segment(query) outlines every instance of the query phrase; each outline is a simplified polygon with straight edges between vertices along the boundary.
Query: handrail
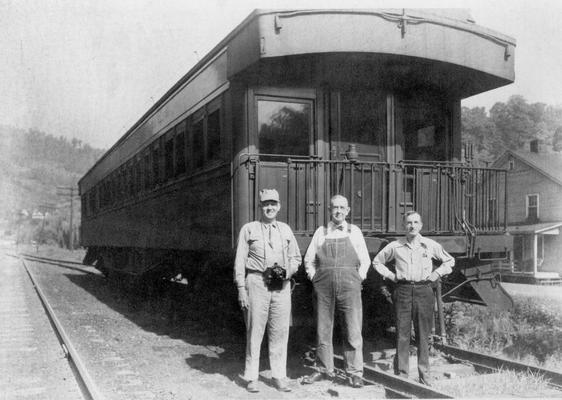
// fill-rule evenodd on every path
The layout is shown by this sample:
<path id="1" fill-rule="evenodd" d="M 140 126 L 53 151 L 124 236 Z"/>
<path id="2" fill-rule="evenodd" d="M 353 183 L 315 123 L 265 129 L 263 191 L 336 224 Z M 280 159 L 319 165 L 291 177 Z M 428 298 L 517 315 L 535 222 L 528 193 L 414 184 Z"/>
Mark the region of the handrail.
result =
<path id="1" fill-rule="evenodd" d="M 253 175 L 257 185 L 257 176 L 267 180 L 270 172 L 274 183 L 286 185 L 282 190 L 286 205 L 287 221 L 299 232 L 313 231 L 322 217 L 327 215 L 327 204 L 330 196 L 338 193 L 346 196 L 350 204 L 349 220 L 360 227 L 366 233 L 392 234 L 399 231 L 403 213 L 409 210 L 416 210 L 423 216 L 425 232 L 436 235 L 447 234 L 466 235 L 470 244 L 468 250 L 473 257 L 476 236 L 481 233 L 505 232 L 506 227 L 505 212 L 506 170 L 477 167 L 456 162 L 410 161 L 402 160 L 396 163 L 366 160 L 328 160 L 317 157 L 253 154 L 246 153 L 239 156 L 241 164 L 249 162 L 254 166 Z M 279 158 L 280 160 L 263 160 L 263 156 Z M 282 177 L 278 164 L 284 163 Z"/>

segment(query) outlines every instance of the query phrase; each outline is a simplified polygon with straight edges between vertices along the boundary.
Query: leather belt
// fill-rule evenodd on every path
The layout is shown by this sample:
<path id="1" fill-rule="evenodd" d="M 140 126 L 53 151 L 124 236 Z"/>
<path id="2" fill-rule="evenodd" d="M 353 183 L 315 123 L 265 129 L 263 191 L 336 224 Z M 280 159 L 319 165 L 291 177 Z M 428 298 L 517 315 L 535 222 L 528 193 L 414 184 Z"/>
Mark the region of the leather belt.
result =
<path id="1" fill-rule="evenodd" d="M 422 286 L 426 286 L 431 284 L 431 281 L 429 280 L 416 281 L 406 280 L 398 280 L 397 283 L 399 285 L 403 285 Z"/>
<path id="2" fill-rule="evenodd" d="M 258 274 L 263 275 L 264 271 L 254 270 L 246 269 L 246 275 L 251 274 Z"/>

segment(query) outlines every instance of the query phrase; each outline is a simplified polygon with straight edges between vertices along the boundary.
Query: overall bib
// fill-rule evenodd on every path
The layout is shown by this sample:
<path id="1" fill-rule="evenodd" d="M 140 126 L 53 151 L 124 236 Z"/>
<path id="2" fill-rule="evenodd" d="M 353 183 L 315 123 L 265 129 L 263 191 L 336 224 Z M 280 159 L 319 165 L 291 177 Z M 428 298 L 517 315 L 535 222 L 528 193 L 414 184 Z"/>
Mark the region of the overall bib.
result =
<path id="1" fill-rule="evenodd" d="M 363 371 L 362 336 L 362 320 L 361 279 L 358 272 L 359 259 L 348 236 L 343 238 L 326 239 L 317 254 L 318 261 L 317 270 L 313 278 L 313 283 L 316 301 L 317 343 L 317 360 L 320 371 L 330 374 L 334 372 L 333 338 L 334 318 L 337 313 L 341 318 L 344 336 L 343 345 L 346 372 L 350 375 L 362 376 Z"/>

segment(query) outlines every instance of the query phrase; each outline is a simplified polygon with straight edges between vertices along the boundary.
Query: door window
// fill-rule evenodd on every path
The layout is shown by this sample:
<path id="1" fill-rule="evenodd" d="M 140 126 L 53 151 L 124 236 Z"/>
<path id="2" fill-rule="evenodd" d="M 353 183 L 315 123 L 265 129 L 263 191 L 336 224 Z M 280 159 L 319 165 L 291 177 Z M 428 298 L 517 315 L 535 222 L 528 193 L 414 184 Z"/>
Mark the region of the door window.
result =
<path id="1" fill-rule="evenodd" d="M 272 99 L 258 98 L 257 103 L 258 141 L 259 153 L 265 155 L 260 157 L 261 160 L 281 161 L 288 156 L 305 156 L 309 155 L 309 151 L 312 133 L 312 101 L 304 101 L 301 102 Z"/>

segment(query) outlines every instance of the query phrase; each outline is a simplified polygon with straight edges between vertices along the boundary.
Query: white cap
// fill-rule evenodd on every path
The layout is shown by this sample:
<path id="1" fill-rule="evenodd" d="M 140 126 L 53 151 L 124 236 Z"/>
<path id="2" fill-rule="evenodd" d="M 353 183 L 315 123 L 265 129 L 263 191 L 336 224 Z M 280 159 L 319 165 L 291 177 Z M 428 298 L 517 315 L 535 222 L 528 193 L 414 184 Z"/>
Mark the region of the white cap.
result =
<path id="1" fill-rule="evenodd" d="M 273 201 L 280 202 L 279 197 L 279 193 L 274 189 L 263 189 L 259 192 L 260 202 Z"/>

